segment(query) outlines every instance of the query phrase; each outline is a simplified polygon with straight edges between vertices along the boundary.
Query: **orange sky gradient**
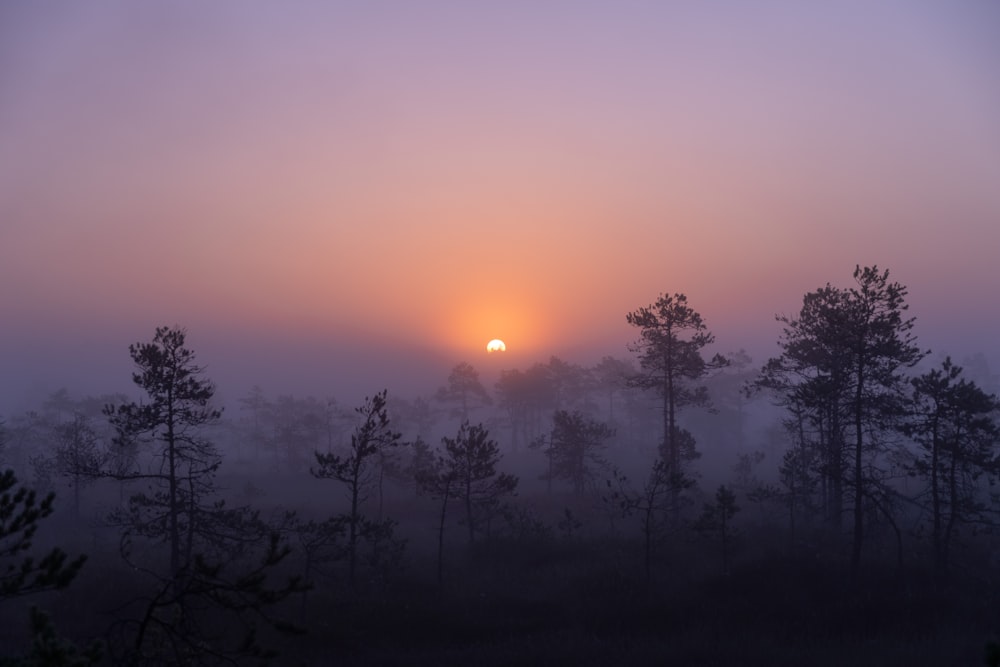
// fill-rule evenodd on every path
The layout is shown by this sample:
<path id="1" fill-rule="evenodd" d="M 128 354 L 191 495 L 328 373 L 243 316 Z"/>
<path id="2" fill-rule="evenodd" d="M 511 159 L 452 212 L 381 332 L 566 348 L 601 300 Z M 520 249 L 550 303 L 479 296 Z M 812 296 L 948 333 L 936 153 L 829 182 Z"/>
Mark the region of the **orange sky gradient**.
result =
<path id="1" fill-rule="evenodd" d="M 626 313 L 654 301 L 661 292 L 685 292 L 717 335 L 721 352 L 748 346 L 761 363 L 779 333 L 772 317 L 795 310 L 803 294 L 827 282 L 846 286 L 855 264 L 879 264 L 908 286 L 919 335 L 927 346 L 996 355 L 1000 333 L 1000 261 L 1000 9 L 994 2 L 870 2 L 654 3 L 291 3 L 183 2 L 154 6 L 108 1 L 61 7 L 6 3 L 0 10 L 0 304 L 4 316 L 5 397 L 98 371 L 86 363 L 115 348 L 125 364 L 128 342 L 150 338 L 157 324 L 184 324 L 201 357 L 235 379 L 265 383 L 281 365 L 287 392 L 301 375 L 305 392 L 323 384 L 306 351 L 330 350 L 326 376 L 344 375 L 337 364 L 374 358 L 404 374 L 415 354 L 445 363 L 440 378 L 409 378 L 434 388 L 457 360 L 496 365 L 483 346 L 497 336 L 509 345 L 501 363 L 519 367 L 554 354 L 589 364 L 604 354 L 628 357 Z M 389 369 L 371 379 L 395 382 Z"/>

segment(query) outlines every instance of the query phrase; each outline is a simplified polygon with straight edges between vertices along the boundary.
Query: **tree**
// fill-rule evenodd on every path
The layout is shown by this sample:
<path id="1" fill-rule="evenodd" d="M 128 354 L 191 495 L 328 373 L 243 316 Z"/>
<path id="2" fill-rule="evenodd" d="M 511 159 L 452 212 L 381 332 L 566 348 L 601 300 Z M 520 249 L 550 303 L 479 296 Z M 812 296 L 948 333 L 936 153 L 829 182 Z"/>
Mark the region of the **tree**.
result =
<path id="1" fill-rule="evenodd" d="M 387 391 L 383 390 L 370 398 L 366 397 L 362 405 L 355 410 L 363 420 L 352 435 L 349 452 L 345 455 L 315 451 L 316 467 L 311 469 L 312 476 L 323 479 L 332 479 L 345 485 L 349 501 L 348 522 L 348 557 L 349 579 L 352 589 L 356 584 L 356 576 L 358 552 L 358 544 L 364 518 L 360 508 L 377 484 L 379 472 L 379 453 L 383 450 L 399 446 L 401 442 L 401 435 L 391 429 L 387 409 Z"/>
<path id="2" fill-rule="evenodd" d="M 279 541 L 277 536 L 250 508 L 230 508 L 210 497 L 215 493 L 214 476 L 222 460 L 214 446 L 201 432 L 218 422 L 222 412 L 211 404 L 216 389 L 196 362 L 195 352 L 186 347 L 186 331 L 181 328 L 158 327 L 151 343 L 130 344 L 129 351 L 136 368 L 132 381 L 145 392 L 145 400 L 104 408 L 116 432 L 115 443 L 130 452 L 138 444 L 149 450 L 144 467 L 137 457 L 133 468 L 116 467 L 101 473 L 115 479 L 148 482 L 149 490 L 131 495 L 127 505 L 112 512 L 111 519 L 123 527 L 122 556 L 135 571 L 145 572 L 154 582 L 154 593 L 131 602 L 140 608 L 136 618 L 121 618 L 119 623 L 133 634 L 116 650 L 122 664 L 147 664 L 158 661 L 182 664 L 206 658 L 235 661 L 236 657 L 263 652 L 257 643 L 255 621 L 261 620 L 279 629 L 285 626 L 268 615 L 266 608 L 301 588 L 301 582 L 293 576 L 280 586 L 269 585 L 267 577 L 289 552 Z M 133 549 L 137 537 L 167 543 L 169 563 L 166 573 L 138 557 Z M 211 628 L 220 610 L 240 620 L 243 637 L 233 638 Z M 266 553 L 255 563 L 256 549 L 266 543 Z"/>
<path id="3" fill-rule="evenodd" d="M 33 638 L 29 653 L 23 656 L 15 657 L 6 656 L 0 657 L 0 667 L 90 667 L 101 663 L 105 653 L 105 645 L 98 639 L 82 649 L 71 641 L 57 635 L 55 626 L 45 612 L 34 606 L 29 610 L 29 627 Z"/>
<path id="4" fill-rule="evenodd" d="M 333 442 L 335 406 L 328 402 L 321 402 L 312 396 L 302 399 L 289 395 L 279 395 L 271 410 L 273 433 L 272 443 L 275 455 L 284 461 L 289 470 L 298 471 L 306 467 L 310 453 L 319 449 L 330 451 Z"/>
<path id="5" fill-rule="evenodd" d="M 555 356 L 551 356 L 545 367 L 548 384 L 550 388 L 552 408 L 562 409 L 582 407 L 587 398 L 587 394 L 593 383 L 589 370 L 581 366 L 567 362 Z"/>
<path id="6" fill-rule="evenodd" d="M 788 508 L 789 544 L 792 548 L 795 543 L 798 517 L 812 514 L 816 506 L 815 496 L 819 481 L 816 474 L 817 464 L 816 449 L 809 447 L 803 428 L 803 415 L 799 413 L 784 421 L 783 427 L 792 437 L 792 446 L 783 454 L 782 463 L 779 469 L 779 490 L 775 495 Z"/>
<path id="7" fill-rule="evenodd" d="M 136 343 L 129 346 L 129 353 L 138 370 L 132 376 L 133 382 L 145 392 L 147 400 L 106 407 L 105 412 L 116 431 L 115 443 L 126 448 L 138 441 L 152 446 L 153 462 L 145 471 L 114 473 L 117 477 L 150 482 L 154 486 L 149 494 L 140 493 L 130 499 L 130 514 L 136 522 L 131 526 L 147 536 L 162 536 L 169 545 L 170 575 L 175 578 L 192 563 L 199 502 L 212 488 L 212 479 L 221 462 L 214 446 L 200 435 L 201 429 L 218 421 L 222 412 L 211 404 L 215 391 L 213 383 L 203 377 L 203 368 L 196 364 L 194 352 L 185 346 L 186 332 L 183 328 L 157 327 L 152 343 Z"/>
<path id="8" fill-rule="evenodd" d="M 0 603 L 6 600 L 48 590 L 60 590 L 66 588 L 76 577 L 86 560 L 86 555 L 71 559 L 61 548 L 53 548 L 40 558 L 27 554 L 32 549 L 33 539 L 41 521 L 51 515 L 54 509 L 54 494 L 50 493 L 40 499 L 35 491 L 19 485 L 15 473 L 9 469 L 0 474 Z M 0 656 L 0 665 L 62 665 L 78 667 L 97 664 L 103 656 L 103 645 L 98 641 L 81 650 L 72 643 L 58 637 L 48 615 L 33 606 L 30 611 L 30 627 L 33 640 L 29 655 L 16 659 Z"/>
<path id="9" fill-rule="evenodd" d="M 0 562 L 5 563 L 0 570 L 0 600 L 7 599 L 45 590 L 65 588 L 73 580 L 86 560 L 84 555 L 71 560 L 63 550 L 55 547 L 40 559 L 22 555 L 30 550 L 39 522 L 52 514 L 55 495 L 51 493 L 40 499 L 35 491 L 19 485 L 14 471 L 9 469 L 0 474 Z"/>
<path id="10" fill-rule="evenodd" d="M 680 493 L 692 486 L 693 480 L 673 468 L 660 458 L 656 459 L 642 488 L 635 488 L 625 475 L 616 470 L 611 479 L 606 480 L 609 495 L 604 499 L 625 517 L 638 515 L 643 539 L 643 555 L 644 573 L 647 583 L 651 581 L 652 573 L 652 563 L 654 548 L 664 529 L 666 514 L 676 515 L 681 501 Z"/>
<path id="11" fill-rule="evenodd" d="M 804 296 L 798 320 L 778 315 L 777 320 L 785 325 L 779 345 L 784 354 L 768 361 L 752 386 L 753 390 L 770 390 L 778 405 L 783 407 L 791 414 L 786 426 L 800 448 L 813 450 L 815 454 L 808 457 L 817 460 L 820 475 L 820 494 L 822 513 L 829 525 L 838 528 L 842 525 L 845 482 L 847 478 L 846 439 L 847 415 L 844 407 L 849 390 L 849 369 L 851 364 L 839 327 L 829 324 L 839 321 L 844 305 L 844 291 L 828 285 Z"/>
<path id="12" fill-rule="evenodd" d="M 273 409 L 260 387 L 255 384 L 246 396 L 239 399 L 240 410 L 250 413 L 246 423 L 248 430 L 246 437 L 252 444 L 255 462 L 259 462 L 261 446 L 268 444 L 264 429 L 264 422 L 271 414 Z"/>
<path id="13" fill-rule="evenodd" d="M 632 363 L 627 360 L 621 360 L 611 356 L 605 356 L 591 370 L 595 383 L 595 388 L 605 396 L 607 401 L 607 420 L 609 425 L 613 427 L 617 424 L 615 415 L 616 396 L 626 389 L 628 384 L 628 378 L 636 376 L 636 372 Z"/>
<path id="14" fill-rule="evenodd" d="M 724 354 L 728 363 L 724 369 L 706 378 L 705 385 L 712 398 L 712 414 L 704 416 L 712 422 L 704 425 L 711 429 L 711 435 L 704 436 L 723 442 L 734 443 L 737 453 L 743 453 L 746 448 L 745 424 L 747 416 L 747 405 L 752 395 L 746 391 L 747 383 L 753 381 L 757 376 L 757 370 L 750 356 L 743 348 Z"/>
<path id="15" fill-rule="evenodd" d="M 286 530 L 296 538 L 301 548 L 301 555 L 303 559 L 302 580 L 311 584 L 314 574 L 331 576 L 324 566 L 343 560 L 346 550 L 341 541 L 346 531 L 347 517 L 343 515 L 334 516 L 322 521 L 309 520 L 304 522 L 298 519 L 294 512 L 286 513 Z M 301 592 L 299 615 L 300 622 L 306 619 L 306 601 L 309 589 L 305 588 Z"/>
<path id="16" fill-rule="evenodd" d="M 588 418 L 578 411 L 568 412 L 564 410 L 555 411 L 547 451 L 551 464 L 547 477 L 566 480 L 570 482 L 576 494 L 581 494 L 595 482 L 597 470 L 606 469 L 608 464 L 601 455 L 606 446 L 606 441 L 614 435 L 614 431 L 604 423 Z"/>
<path id="17" fill-rule="evenodd" d="M 851 570 L 855 575 L 860 565 L 864 534 L 866 504 L 880 509 L 889 518 L 880 479 L 874 474 L 880 470 L 880 456 L 885 453 L 883 441 L 880 437 L 903 412 L 904 370 L 917 364 L 926 354 L 917 347 L 912 331 L 914 320 L 905 318 L 907 290 L 902 284 L 889 281 L 889 272 L 874 267 L 854 268 L 855 286 L 844 290 L 827 285 L 805 296 L 799 318 L 778 317 L 785 326 L 779 344 L 783 353 L 765 366 L 760 384 L 777 391 L 789 408 L 809 411 L 821 435 L 824 452 L 825 474 L 833 481 L 836 496 L 834 508 L 839 517 L 842 483 L 853 492 Z"/>
<path id="18" fill-rule="evenodd" d="M 104 461 L 104 455 L 99 446 L 97 436 L 88 419 L 80 414 L 76 414 L 71 421 L 64 422 L 56 426 L 56 433 L 58 440 L 55 455 L 55 467 L 60 474 L 68 479 L 73 492 L 73 504 L 75 516 L 80 517 L 80 495 L 82 487 L 94 481 Z"/>
<path id="19" fill-rule="evenodd" d="M 1000 409 L 997 397 L 986 393 L 973 382 L 962 378 L 962 368 L 953 364 L 949 356 L 940 366 L 912 379 L 914 409 L 911 419 L 903 424 L 902 431 L 915 439 L 920 448 L 911 466 L 911 473 L 927 480 L 927 504 L 931 517 L 930 534 L 934 557 L 935 572 L 940 577 L 946 576 L 949 568 L 950 547 L 957 530 L 961 524 L 984 519 L 989 507 L 982 499 L 978 481 L 984 474 L 994 477 L 1000 469 L 1000 462 L 993 450 L 1000 437 L 1000 430 L 993 418 Z"/>
<path id="20" fill-rule="evenodd" d="M 444 539 L 448 504 L 455 496 L 458 481 L 458 470 L 453 466 L 441 455 L 437 454 L 430 457 L 416 472 L 416 478 L 419 490 L 440 503 L 438 526 L 437 553 L 437 579 L 440 586 L 443 582 L 443 565 Z"/>
<path id="21" fill-rule="evenodd" d="M 722 484 L 717 490 L 713 503 L 705 503 L 702 513 L 694 524 L 695 530 L 711 538 L 718 540 L 721 546 L 722 566 L 723 575 L 729 575 L 730 556 L 732 544 L 735 532 L 731 522 L 740 509 L 736 503 L 736 498 L 733 492 Z"/>
<path id="22" fill-rule="evenodd" d="M 663 434 L 661 457 L 666 465 L 677 471 L 681 470 L 683 463 L 696 457 L 693 438 L 677 425 L 677 413 L 680 408 L 691 405 L 704 405 L 708 403 L 707 390 L 696 382 L 713 370 L 727 364 L 725 358 L 717 354 L 707 362 L 702 355 L 702 349 L 714 342 L 714 337 L 707 329 L 700 314 L 690 307 L 684 294 L 660 295 L 654 304 L 626 314 L 627 323 L 640 329 L 640 339 L 629 348 L 638 354 L 643 373 L 633 378 L 633 386 L 660 391 L 662 400 Z"/>
<path id="23" fill-rule="evenodd" d="M 233 526 L 239 547 L 211 558 L 198 551 L 175 579 L 155 576 L 157 584 L 149 594 L 131 602 L 139 606 L 139 613 L 133 617 L 119 617 L 112 631 L 113 636 L 124 638 L 124 643 L 111 646 L 115 664 L 140 666 L 151 664 L 242 664 L 241 660 L 251 658 L 262 661 L 275 657 L 275 653 L 259 644 L 257 625 L 262 624 L 280 632 L 294 633 L 298 630 L 271 613 L 270 608 L 295 593 L 303 592 L 307 587 L 298 576 L 290 576 L 281 584 L 272 582 L 271 577 L 291 551 L 281 540 L 277 532 L 266 533 L 266 527 L 253 516 L 252 521 Z M 134 569 L 143 570 L 140 564 L 132 560 L 126 542 L 125 549 L 126 560 Z M 219 623 L 218 612 L 225 612 L 229 623 Z M 234 514 L 236 519 L 247 519 L 246 515 Z"/>
<path id="24" fill-rule="evenodd" d="M 496 467 L 502 457 L 497 442 L 489 438 L 489 433 L 482 424 L 471 425 L 466 421 L 462 421 L 455 438 L 443 437 L 444 453 L 443 469 L 445 474 L 455 479 L 455 496 L 464 506 L 469 545 L 473 544 L 482 511 L 504 496 L 514 494 L 519 479 L 510 474 L 498 472 Z"/>
<path id="25" fill-rule="evenodd" d="M 395 396 L 390 399 L 389 409 L 395 424 L 409 441 L 420 439 L 428 439 L 437 417 L 431 402 L 428 398 L 421 396 L 408 400 Z"/>
<path id="26" fill-rule="evenodd" d="M 479 407 L 490 405 L 492 401 L 487 391 L 480 381 L 478 371 L 470 364 L 466 362 L 460 362 L 451 371 L 448 377 L 447 385 L 438 390 L 436 397 L 439 401 L 454 405 L 452 415 L 464 421 L 468 420 L 470 411 Z"/>
<path id="27" fill-rule="evenodd" d="M 499 378 L 495 384 L 495 390 L 498 398 L 498 402 L 505 412 L 510 424 L 511 432 L 511 452 L 517 452 L 519 448 L 519 441 L 530 441 L 530 426 L 529 413 L 531 406 L 531 393 L 530 378 L 523 372 L 517 369 L 501 370 Z"/>

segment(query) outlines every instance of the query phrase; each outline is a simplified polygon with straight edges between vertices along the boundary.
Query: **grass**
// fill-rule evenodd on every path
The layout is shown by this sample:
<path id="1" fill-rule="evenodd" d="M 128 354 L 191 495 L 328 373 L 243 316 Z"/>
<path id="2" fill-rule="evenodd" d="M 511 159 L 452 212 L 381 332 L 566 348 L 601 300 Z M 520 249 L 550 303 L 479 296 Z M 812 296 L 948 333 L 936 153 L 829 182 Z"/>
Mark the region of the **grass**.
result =
<path id="1" fill-rule="evenodd" d="M 338 607 L 336 617 L 329 621 L 341 641 L 332 641 L 329 634 L 305 640 L 311 649 L 298 655 L 303 664 L 315 664 L 333 655 L 343 665 L 561 665 L 828 665 L 982 665 L 983 648 L 997 621 L 991 593 L 970 580 L 939 588 L 917 570 L 902 578 L 890 568 L 871 567 L 860 580 L 850 585 L 842 568 L 817 563 L 807 564 L 775 558 L 745 563 L 729 577 L 709 576 L 693 581 L 678 576 L 658 583 L 651 593 L 633 569 L 623 574 L 612 542 L 570 544 L 534 545 L 535 553 L 519 552 L 509 559 L 504 547 L 468 560 L 464 569 L 454 572 L 444 592 L 428 586 L 399 586 L 392 596 Z M 332 608 L 317 595 L 314 614 Z"/>

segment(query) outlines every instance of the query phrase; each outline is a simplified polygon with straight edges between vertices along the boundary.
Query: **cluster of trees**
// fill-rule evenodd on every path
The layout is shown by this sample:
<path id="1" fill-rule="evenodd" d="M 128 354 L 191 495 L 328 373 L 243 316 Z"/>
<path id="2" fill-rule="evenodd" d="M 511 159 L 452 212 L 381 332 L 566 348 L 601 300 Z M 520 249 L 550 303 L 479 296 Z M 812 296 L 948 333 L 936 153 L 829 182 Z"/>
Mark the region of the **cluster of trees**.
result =
<path id="1" fill-rule="evenodd" d="M 365 400 L 345 452 L 313 450 L 313 476 L 338 482 L 346 489 L 348 509 L 320 521 L 299 519 L 293 511 L 265 521 L 257 508 L 227 505 L 215 480 L 223 458 L 208 436 L 223 414 L 213 403 L 215 388 L 198 365 L 182 328 L 158 327 L 151 343 L 136 343 L 128 348 L 136 369 L 132 379 L 143 395 L 140 401 L 118 400 L 100 408 L 110 429 L 102 441 L 90 424 L 91 417 L 60 392 L 49 403 L 71 411 L 68 418 L 51 409 L 48 420 L 30 412 L 18 437 L 55 435 L 55 450 L 29 457 L 39 481 L 51 481 L 52 472 L 67 478 L 74 491 L 79 512 L 79 486 L 104 479 L 116 482 L 129 491 L 104 519 L 121 531 L 121 555 L 131 571 L 144 574 L 148 582 L 115 621 L 115 644 L 63 651 L 70 658 L 89 665 L 107 653 L 119 664 L 190 664 L 269 656 L 258 640 L 262 624 L 278 631 L 294 631 L 293 625 L 269 612 L 291 595 L 306 594 L 316 563 L 345 560 L 350 591 L 357 585 L 362 545 L 370 547 L 374 555 L 365 561 L 370 569 L 398 562 L 403 542 L 393 537 L 395 522 L 381 517 L 383 475 L 397 463 L 391 451 L 407 444 L 390 428 L 386 391 Z M 516 477 L 496 471 L 500 448 L 483 427 L 464 420 L 455 438 L 445 438 L 441 451 L 423 447 L 425 455 L 411 463 L 412 475 L 424 492 L 440 495 L 442 516 L 453 500 L 462 505 L 471 543 L 485 513 L 516 489 Z M 52 513 L 54 493 L 37 502 L 35 491 L 17 486 L 13 471 L 0 477 L 0 541 L 6 540 L 0 558 L 9 561 L 0 583 L 0 599 L 70 584 L 85 560 L 68 561 L 65 553 L 56 548 L 38 561 L 30 557 L 15 563 L 10 559 L 29 548 L 38 522 Z M 288 575 L 282 564 L 291 553 L 294 540 L 307 558 L 304 575 Z M 377 519 L 365 514 L 368 498 L 376 489 L 380 497 Z M 52 633 L 45 616 L 37 616 L 35 634 Z M 61 649 L 64 645 L 54 640 L 42 645 Z M 262 401 L 250 400 L 251 407 L 262 407 Z M 0 449 L 9 441 L 3 430 Z"/>
<path id="2" fill-rule="evenodd" d="M 961 524 L 989 521 L 994 513 L 989 487 L 1000 471 L 996 450 L 998 398 L 962 376 L 962 370 L 947 357 L 940 366 L 916 375 L 910 371 L 930 353 L 916 344 L 913 318 L 907 318 L 906 287 L 889 279 L 889 272 L 875 267 L 856 267 L 853 286 L 844 289 L 828 285 L 806 295 L 798 318 L 782 317 L 781 355 L 768 361 L 754 387 L 768 391 L 787 410 L 786 426 L 793 442 L 780 467 L 780 486 L 776 494 L 788 507 L 790 519 L 818 511 L 827 525 L 838 530 L 849 515 L 851 526 L 851 570 L 858 573 L 867 529 L 882 520 L 896 535 L 898 559 L 903 559 L 903 537 L 899 519 L 907 505 L 914 505 L 928 516 L 937 573 L 947 573 L 949 548 Z M 907 477 L 919 479 L 923 485 L 917 493 L 907 493 L 901 481 Z"/>
<path id="3" fill-rule="evenodd" d="M 351 412 L 333 400 L 269 398 L 257 387 L 240 401 L 240 420 L 226 423 L 215 401 L 215 391 L 179 328 L 158 327 L 151 342 L 130 345 L 139 402 L 118 395 L 73 402 L 65 391 L 53 395 L 43 408 L 0 425 L 0 455 L 16 468 L 34 471 L 35 486 L 49 491 L 59 478 L 71 489 L 73 512 L 80 515 L 82 488 L 103 481 L 117 484 L 119 501 L 103 518 L 121 534 L 121 557 L 146 583 L 119 616 L 107 653 L 121 664 L 265 656 L 261 631 L 292 632 L 284 600 L 300 595 L 302 615 L 309 587 L 342 579 L 347 598 L 388 577 L 402 559 L 406 543 L 386 508 L 386 486 L 409 489 L 434 507 L 437 582 L 444 583 L 447 527 L 457 519 L 469 544 L 539 522 L 513 500 L 523 484 L 503 465 L 501 447 L 489 430 L 508 430 L 510 454 L 535 462 L 547 496 L 590 500 L 639 531 L 644 577 L 652 580 L 658 546 L 682 531 L 694 531 L 719 546 L 723 573 L 731 569 L 741 501 L 782 508 L 791 545 L 809 530 L 849 538 L 851 571 L 858 573 L 867 541 L 881 528 L 893 534 L 900 563 L 912 524 L 925 536 L 935 573 L 947 577 L 956 544 L 969 528 L 992 529 L 997 517 L 992 485 L 1000 478 L 998 400 L 947 357 L 938 367 L 916 371 L 929 353 L 916 344 L 913 318 L 907 317 L 906 289 L 876 267 L 857 267 L 851 287 L 826 286 L 806 294 L 796 317 L 780 317 L 779 353 L 754 374 L 745 353 L 708 355 L 715 338 L 683 294 L 665 295 L 625 316 L 638 331 L 634 362 L 607 357 L 590 369 L 554 358 L 524 370 L 503 370 L 491 396 L 470 364 L 457 364 L 434 396 L 406 401 L 378 391 Z M 84 563 L 56 550 L 39 560 L 13 561 L 29 548 L 35 525 L 52 512 L 52 494 L 39 501 L 9 474 L 0 478 L 0 541 L 7 574 L 0 581 L 1 598 L 68 584 Z M 230 505 L 216 481 L 225 456 L 217 441 L 229 441 L 234 459 L 332 482 L 344 491 L 318 518 L 287 511 L 266 518 L 249 503 Z M 709 495 L 700 490 L 699 450 L 719 442 L 699 443 L 688 417 L 713 405 L 728 412 L 735 430 L 706 432 L 738 442 L 732 480 Z M 787 444 L 775 469 L 758 478 L 765 455 L 744 449 L 744 402 L 765 396 L 782 409 L 781 425 Z M 569 535 L 583 526 L 567 503 L 559 528 Z M 101 647 L 69 653 L 88 661 Z M 651 441 L 648 447 L 621 447 L 635 439 Z M 38 632 L 53 632 L 39 616 Z M 442 423 L 447 433 L 430 445 Z"/>

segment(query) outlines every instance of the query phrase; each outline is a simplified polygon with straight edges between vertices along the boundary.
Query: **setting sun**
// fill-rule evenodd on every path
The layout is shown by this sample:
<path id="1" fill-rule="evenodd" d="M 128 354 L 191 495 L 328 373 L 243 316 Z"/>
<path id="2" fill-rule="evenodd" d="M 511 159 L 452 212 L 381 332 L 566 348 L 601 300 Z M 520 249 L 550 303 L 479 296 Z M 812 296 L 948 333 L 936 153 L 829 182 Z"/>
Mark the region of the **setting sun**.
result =
<path id="1" fill-rule="evenodd" d="M 502 340 L 498 339 L 493 339 L 486 345 L 486 349 L 488 353 L 499 352 L 504 352 L 506 349 L 506 345 Z"/>

